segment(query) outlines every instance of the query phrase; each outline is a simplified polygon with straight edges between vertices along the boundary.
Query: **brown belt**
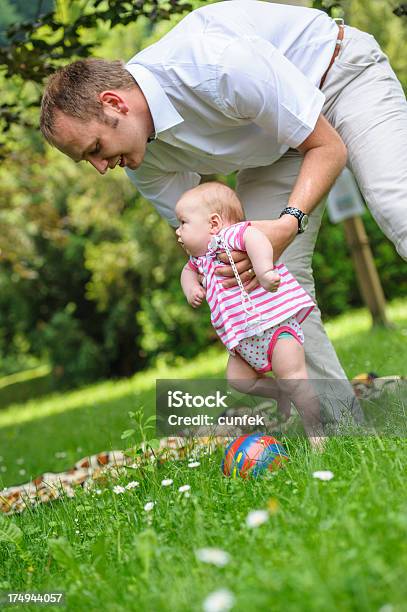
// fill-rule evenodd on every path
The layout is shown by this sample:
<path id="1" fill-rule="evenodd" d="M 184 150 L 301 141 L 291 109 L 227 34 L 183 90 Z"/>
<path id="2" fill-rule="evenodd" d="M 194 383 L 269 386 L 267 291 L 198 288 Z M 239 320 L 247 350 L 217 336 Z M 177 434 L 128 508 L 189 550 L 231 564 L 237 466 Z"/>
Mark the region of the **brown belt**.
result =
<path id="1" fill-rule="evenodd" d="M 338 24 L 339 30 L 337 40 L 334 51 L 329 64 L 325 72 L 322 77 L 320 82 L 319 89 L 321 89 L 324 83 L 328 73 L 340 51 L 342 45 L 342 41 L 344 37 L 344 25 L 342 24 Z"/>

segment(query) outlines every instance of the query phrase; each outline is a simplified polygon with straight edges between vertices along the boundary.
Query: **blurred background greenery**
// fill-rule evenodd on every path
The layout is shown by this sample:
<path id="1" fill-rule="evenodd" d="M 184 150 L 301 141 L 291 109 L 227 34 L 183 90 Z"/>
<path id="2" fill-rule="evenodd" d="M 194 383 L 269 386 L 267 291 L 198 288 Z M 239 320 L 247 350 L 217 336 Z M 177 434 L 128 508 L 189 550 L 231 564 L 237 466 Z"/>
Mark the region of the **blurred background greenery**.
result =
<path id="1" fill-rule="evenodd" d="M 29 393 L 41 394 L 54 387 L 74 387 L 97 379 L 127 376 L 161 361 L 172 363 L 180 356 L 189 359 L 216 340 L 206 306 L 197 313 L 187 305 L 179 286 L 179 276 L 185 257 L 177 245 L 173 232 L 132 186 L 121 170 L 109 174 L 101 180 L 91 167 L 77 165 L 45 145 L 36 126 L 38 119 L 37 101 L 41 91 L 40 79 L 24 77 L 25 65 L 31 61 L 34 72 L 36 46 L 26 45 L 26 55 L 17 57 L 16 70 L 9 61 L 7 27 L 37 20 L 44 13 L 53 11 L 56 18 L 68 25 L 99 7 L 108 6 L 107 2 L 67 0 L 31 2 L 0 0 L 0 79 L 3 95 L 0 117 L 0 143 L 2 147 L 0 213 L 0 376 L 12 376 L 0 383 L 0 405 L 10 400 L 1 401 L 1 388 L 24 382 L 26 369 L 33 374 Z M 341 224 L 332 226 L 325 215 L 314 258 L 314 265 L 319 303 L 325 319 L 362 304 Z M 407 58 L 405 50 L 406 19 L 393 14 L 398 3 L 390 0 L 344 0 L 340 2 L 320 0 L 313 4 L 335 16 L 344 14 L 348 23 L 374 34 L 388 55 L 406 91 L 407 85 Z M 91 54 L 98 57 L 127 59 L 159 38 L 181 18 L 182 14 L 170 15 L 175 2 L 136 3 L 162 7 L 167 11 L 165 18 L 138 17 L 136 21 L 112 27 L 112 19 L 95 20 L 91 26 L 78 28 L 80 44 L 92 44 Z M 364 221 L 386 296 L 389 300 L 406 294 L 405 265 L 366 211 Z M 33 36 L 37 42 L 52 41 L 56 34 L 49 26 L 39 24 Z M 81 51 L 70 53 L 68 44 L 67 58 L 74 59 Z M 22 109 L 20 116 L 15 111 L 16 100 Z M 189 4 L 196 7 L 208 3 L 194 1 Z M 234 175 L 224 178 L 233 186 Z M 61 56 L 60 63 L 68 61 Z"/>

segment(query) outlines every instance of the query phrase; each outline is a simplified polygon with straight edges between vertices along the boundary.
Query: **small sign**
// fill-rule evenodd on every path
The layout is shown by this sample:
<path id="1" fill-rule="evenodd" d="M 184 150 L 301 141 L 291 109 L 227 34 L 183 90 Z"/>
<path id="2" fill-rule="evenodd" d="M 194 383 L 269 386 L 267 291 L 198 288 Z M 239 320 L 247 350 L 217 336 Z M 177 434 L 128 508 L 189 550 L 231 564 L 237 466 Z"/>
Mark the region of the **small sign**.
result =
<path id="1" fill-rule="evenodd" d="M 349 218 L 362 215 L 365 209 L 364 203 L 356 182 L 350 170 L 346 167 L 339 176 L 328 195 L 327 208 L 329 218 L 332 223 L 338 223 Z"/>

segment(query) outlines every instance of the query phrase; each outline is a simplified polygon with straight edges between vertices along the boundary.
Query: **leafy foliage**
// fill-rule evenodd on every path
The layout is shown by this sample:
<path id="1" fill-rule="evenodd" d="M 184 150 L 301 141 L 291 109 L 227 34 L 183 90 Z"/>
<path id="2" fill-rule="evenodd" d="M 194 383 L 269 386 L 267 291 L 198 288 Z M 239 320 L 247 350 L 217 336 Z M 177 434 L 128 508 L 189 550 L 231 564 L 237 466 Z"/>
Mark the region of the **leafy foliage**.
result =
<path id="1" fill-rule="evenodd" d="M 0 352 L 19 361 L 22 349 L 31 355 L 44 356 L 51 361 L 58 384 L 77 384 L 107 375 L 130 375 L 161 355 L 171 356 L 180 346 L 183 356 L 191 357 L 205 346 L 212 332 L 205 317 L 189 308 L 179 287 L 179 274 L 185 257 L 176 242 L 173 232 L 138 194 L 134 205 L 134 190 L 119 170 L 95 182 L 94 169 L 78 167 L 54 151 L 43 152 L 40 143 L 37 149 L 22 140 L 16 169 L 15 159 L 6 159 L 0 170 L 0 178 L 4 186 L 0 198 L 0 216 L 4 230 L 0 237 L 0 330 Z M 4 374 L 14 370 L 4 369 Z"/>
<path id="2" fill-rule="evenodd" d="M 1 373 L 6 374 L 37 365 L 41 360 L 50 361 L 55 381 L 60 385 L 77 384 L 104 376 L 127 376 L 159 359 L 173 362 L 180 358 L 190 359 L 216 338 L 210 325 L 207 306 L 195 312 L 186 303 L 179 284 L 179 274 L 185 258 L 176 243 L 173 232 L 118 170 L 101 179 L 96 177 L 94 170 L 77 166 L 45 146 L 37 130 L 26 128 L 38 122 L 38 104 L 43 77 L 65 61 L 91 54 L 113 58 L 129 56 L 157 39 L 179 19 L 183 11 L 199 5 L 199 0 L 168 2 L 141 2 L 118 0 L 57 0 L 55 11 L 48 0 L 30 3 L 0 1 L 0 28 L 15 22 L 4 47 L 0 46 L 0 82 L 4 91 L 0 107 L 0 151 L 4 157 L 0 170 L 1 191 L 0 196 L 0 343 Z M 324 220 L 317 247 L 314 262 L 318 296 L 324 316 L 330 316 L 361 303 L 350 258 L 340 226 L 333 226 Z M 392 16 L 393 3 L 386 0 L 343 0 L 339 3 L 323 1 L 320 7 L 332 11 L 344 8 L 348 22 L 374 33 L 391 59 L 403 84 L 407 85 L 407 68 L 402 47 L 405 21 Z M 371 218 L 365 220 L 387 298 L 396 297 L 404 292 L 402 263 Z M 233 186 L 233 176 L 226 179 Z"/>
<path id="3" fill-rule="evenodd" d="M 317 299 L 325 320 L 346 311 L 350 308 L 360 306 L 362 302 L 355 271 L 353 266 L 350 252 L 345 240 L 343 224 L 332 225 L 325 214 L 318 237 L 314 253 L 313 262 Z M 405 265 L 396 252 L 392 243 L 384 237 L 380 229 L 368 211 L 363 216 L 363 220 L 369 240 L 375 263 L 386 298 L 402 297 L 406 294 Z"/>
<path id="4" fill-rule="evenodd" d="M 59 538 L 53 538 L 49 539 L 48 544 L 49 550 L 52 556 L 59 566 L 64 569 L 67 574 L 74 580 L 82 581 L 82 574 L 80 566 L 75 557 L 75 553 L 72 547 L 65 537 L 61 537 Z"/>
<path id="5" fill-rule="evenodd" d="M 312 0 L 311 4 L 314 8 L 325 11 L 334 17 L 336 16 L 340 16 L 340 13 L 346 12 L 354 0 Z M 407 15 L 407 3 L 398 3 L 392 0 L 387 0 L 388 1 L 380 4 L 384 4 L 386 9 L 394 15 L 398 17 L 403 17 Z M 368 7 L 364 10 L 368 13 Z"/>
<path id="6" fill-rule="evenodd" d="M 15 522 L 0 515 L 0 543 L 4 543 L 12 546 L 16 551 L 19 558 L 27 567 L 29 574 L 33 571 L 33 558 L 31 552 L 26 548 L 23 536 L 23 532 L 15 523 Z"/>
<path id="7" fill-rule="evenodd" d="M 20 528 L 13 522 L 4 518 L 5 517 L 0 517 L 0 542 L 5 542 L 14 544 L 16 546 L 20 545 L 22 540 L 23 534 Z"/>

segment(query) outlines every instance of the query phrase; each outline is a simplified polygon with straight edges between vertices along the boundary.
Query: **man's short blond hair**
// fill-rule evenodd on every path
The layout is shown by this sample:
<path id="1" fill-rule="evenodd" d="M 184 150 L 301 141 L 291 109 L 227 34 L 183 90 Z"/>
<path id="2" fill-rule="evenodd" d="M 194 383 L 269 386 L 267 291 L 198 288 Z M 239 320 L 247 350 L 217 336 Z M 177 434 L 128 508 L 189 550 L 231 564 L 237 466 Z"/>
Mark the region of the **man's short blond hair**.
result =
<path id="1" fill-rule="evenodd" d="M 217 181 L 212 181 L 203 183 L 196 187 L 185 192 L 181 199 L 187 196 L 189 200 L 192 195 L 196 199 L 197 205 L 205 205 L 210 213 L 218 213 L 224 221 L 233 224 L 245 220 L 245 216 L 242 205 L 234 190 L 222 183 Z"/>
<path id="2" fill-rule="evenodd" d="M 61 68 L 49 78 L 43 96 L 41 105 L 40 128 L 47 141 L 52 142 L 55 134 L 56 115 L 60 112 L 76 118 L 85 122 L 94 119 L 106 122 L 106 117 L 103 110 L 103 105 L 99 98 L 99 94 L 108 89 L 130 89 L 136 86 L 135 80 L 125 68 L 122 61 L 109 61 L 101 59 L 90 58 L 83 60 L 79 60 Z"/>

